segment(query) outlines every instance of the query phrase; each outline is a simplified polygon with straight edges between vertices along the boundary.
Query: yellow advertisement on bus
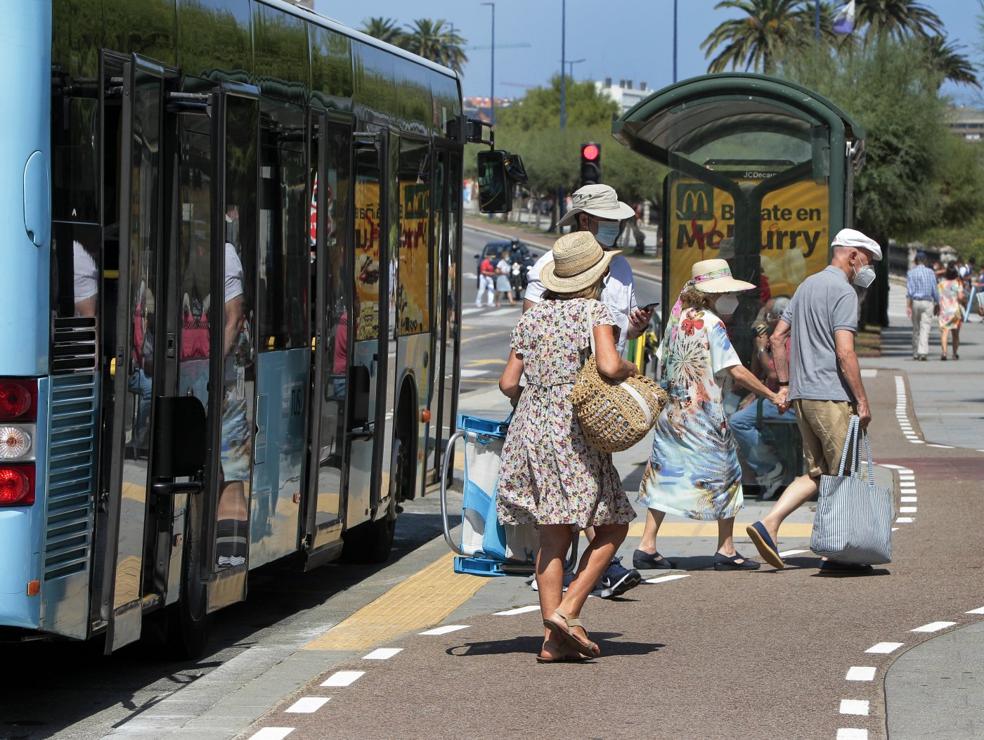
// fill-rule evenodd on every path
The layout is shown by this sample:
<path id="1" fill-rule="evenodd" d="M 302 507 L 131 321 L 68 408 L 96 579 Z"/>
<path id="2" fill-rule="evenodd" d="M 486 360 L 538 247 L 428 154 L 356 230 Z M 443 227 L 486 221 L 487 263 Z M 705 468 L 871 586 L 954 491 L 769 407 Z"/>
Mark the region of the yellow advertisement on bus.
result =
<path id="1" fill-rule="evenodd" d="M 372 178 L 357 178 L 355 185 L 356 210 L 355 217 L 355 284 L 356 292 L 355 341 L 377 338 L 379 333 L 379 289 L 381 209 L 379 181 Z"/>
<path id="2" fill-rule="evenodd" d="M 429 323 L 429 274 L 428 239 L 430 224 L 430 188 L 428 184 L 414 181 L 400 181 L 399 206 L 400 212 L 399 255 L 397 298 L 397 329 L 400 334 L 405 335 L 427 332 Z"/>
<path id="3" fill-rule="evenodd" d="M 808 276 L 825 268 L 828 264 L 829 228 L 829 197 L 827 184 L 804 180 L 766 194 L 761 205 L 761 236 L 760 251 L 762 275 L 761 285 L 763 298 L 792 295 L 798 285 Z M 669 269 L 669 295 L 672 300 L 691 276 L 692 265 L 701 260 L 715 258 L 732 259 L 739 245 L 734 245 L 735 221 L 734 198 L 725 191 L 694 179 L 671 178 L 668 195 L 669 214 L 666 246 Z M 761 179 L 741 179 L 736 182 L 743 186 L 755 186 Z"/>

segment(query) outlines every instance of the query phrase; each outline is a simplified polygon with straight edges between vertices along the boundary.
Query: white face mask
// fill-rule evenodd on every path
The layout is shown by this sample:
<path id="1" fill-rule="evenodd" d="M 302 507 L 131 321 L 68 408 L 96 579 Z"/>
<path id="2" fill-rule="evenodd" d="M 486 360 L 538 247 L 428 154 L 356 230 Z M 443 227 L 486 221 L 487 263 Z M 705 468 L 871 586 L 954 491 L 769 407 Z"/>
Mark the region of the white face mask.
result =
<path id="1" fill-rule="evenodd" d="M 866 265 L 860 269 L 855 269 L 853 284 L 857 287 L 863 290 L 868 288 L 876 280 L 876 273 L 873 267 L 869 265 Z"/>
<path id="2" fill-rule="evenodd" d="M 620 223 L 611 221 L 599 222 L 595 236 L 598 242 L 604 247 L 613 247 L 620 233 Z"/>
<path id="3" fill-rule="evenodd" d="M 725 294 L 716 299 L 715 304 L 716 311 L 719 315 L 726 316 L 733 315 L 739 305 L 738 297 L 732 294 Z"/>

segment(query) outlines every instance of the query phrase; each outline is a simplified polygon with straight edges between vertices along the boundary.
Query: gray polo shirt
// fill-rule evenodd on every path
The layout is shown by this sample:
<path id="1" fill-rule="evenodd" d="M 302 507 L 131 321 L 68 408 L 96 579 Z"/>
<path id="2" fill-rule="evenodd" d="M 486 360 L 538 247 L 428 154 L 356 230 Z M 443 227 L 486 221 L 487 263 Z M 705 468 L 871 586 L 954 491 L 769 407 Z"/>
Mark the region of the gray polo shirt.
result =
<path id="1" fill-rule="evenodd" d="M 843 329 L 856 333 L 859 310 L 859 297 L 841 269 L 829 266 L 824 270 L 809 277 L 799 286 L 782 317 L 791 327 L 789 367 L 789 399 L 853 401 L 853 397 L 840 371 L 835 350 L 834 331 Z"/>

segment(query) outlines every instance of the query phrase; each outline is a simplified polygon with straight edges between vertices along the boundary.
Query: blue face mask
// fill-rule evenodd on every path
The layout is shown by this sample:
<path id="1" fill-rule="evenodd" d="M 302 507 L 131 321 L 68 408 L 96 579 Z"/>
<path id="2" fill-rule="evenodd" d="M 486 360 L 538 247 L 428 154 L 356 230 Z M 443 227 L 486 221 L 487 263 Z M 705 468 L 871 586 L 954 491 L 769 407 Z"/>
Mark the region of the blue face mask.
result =
<path id="1" fill-rule="evenodd" d="M 604 247 L 610 247 L 614 246 L 620 232 L 620 223 L 611 221 L 605 221 L 598 224 L 597 232 L 595 235 L 598 242 Z"/>

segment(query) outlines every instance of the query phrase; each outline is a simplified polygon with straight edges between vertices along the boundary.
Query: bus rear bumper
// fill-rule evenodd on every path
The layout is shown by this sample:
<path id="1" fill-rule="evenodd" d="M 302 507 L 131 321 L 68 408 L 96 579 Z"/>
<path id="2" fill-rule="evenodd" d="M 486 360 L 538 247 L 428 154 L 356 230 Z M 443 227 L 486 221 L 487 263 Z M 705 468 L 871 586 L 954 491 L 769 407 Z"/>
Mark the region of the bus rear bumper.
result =
<path id="1" fill-rule="evenodd" d="M 38 629 L 40 625 L 40 594 L 28 596 L 28 585 L 36 569 L 37 555 L 34 551 L 31 522 L 31 512 L 29 507 L 0 510 L 0 541 L 2 549 L 0 556 L 0 626 L 6 626 Z"/>

